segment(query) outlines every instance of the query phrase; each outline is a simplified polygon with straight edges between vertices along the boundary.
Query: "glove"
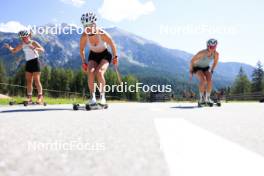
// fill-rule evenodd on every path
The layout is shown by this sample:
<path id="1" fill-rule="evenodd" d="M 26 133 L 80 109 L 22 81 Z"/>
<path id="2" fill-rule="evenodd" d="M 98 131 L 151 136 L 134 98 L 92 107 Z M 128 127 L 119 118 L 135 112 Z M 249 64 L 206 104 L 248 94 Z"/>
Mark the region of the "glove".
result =
<path id="1" fill-rule="evenodd" d="M 209 71 L 211 72 L 212 75 L 214 72 L 214 70 Z"/>
<path id="2" fill-rule="evenodd" d="M 87 63 L 83 63 L 82 66 L 83 71 L 85 71 L 85 73 L 88 69 L 88 64 Z"/>
<path id="3" fill-rule="evenodd" d="M 118 65 L 118 57 L 116 55 L 113 59 L 113 63 L 114 65 Z"/>

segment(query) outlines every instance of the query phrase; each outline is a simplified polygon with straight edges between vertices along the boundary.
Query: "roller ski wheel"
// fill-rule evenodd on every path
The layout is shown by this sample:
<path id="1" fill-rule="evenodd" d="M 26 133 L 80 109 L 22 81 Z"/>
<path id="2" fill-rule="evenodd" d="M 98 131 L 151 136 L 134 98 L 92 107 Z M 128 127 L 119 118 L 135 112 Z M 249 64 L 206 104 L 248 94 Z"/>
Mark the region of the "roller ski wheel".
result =
<path id="1" fill-rule="evenodd" d="M 89 111 L 91 110 L 91 106 L 96 106 L 94 105 L 86 104 L 85 107 L 86 110 Z"/>
<path id="2" fill-rule="evenodd" d="M 16 101 L 10 101 L 9 104 L 11 106 L 15 105 L 16 103 Z"/>
<path id="3" fill-rule="evenodd" d="M 199 108 L 205 106 L 205 103 L 203 102 L 198 102 L 198 106 Z"/>
<path id="4" fill-rule="evenodd" d="M 80 105 L 78 104 L 73 104 L 73 109 L 74 111 L 78 111 L 80 107 Z"/>
<path id="5" fill-rule="evenodd" d="M 214 103 L 208 102 L 205 104 L 209 107 L 213 107 L 214 105 Z"/>
<path id="6" fill-rule="evenodd" d="M 28 105 L 34 103 L 32 102 L 24 101 L 23 104 L 25 107 L 28 106 Z"/>

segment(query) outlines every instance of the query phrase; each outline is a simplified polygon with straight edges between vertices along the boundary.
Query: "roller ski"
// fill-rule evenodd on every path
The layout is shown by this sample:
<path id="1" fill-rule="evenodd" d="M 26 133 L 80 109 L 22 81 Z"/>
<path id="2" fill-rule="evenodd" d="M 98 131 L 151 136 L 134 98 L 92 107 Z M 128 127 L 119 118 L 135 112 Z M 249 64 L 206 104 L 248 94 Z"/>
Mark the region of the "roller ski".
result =
<path id="1" fill-rule="evenodd" d="M 24 105 L 25 107 L 25 104 L 32 103 L 32 95 L 27 95 L 27 99 L 24 101 L 20 102 L 14 101 L 10 101 L 9 104 L 10 106 L 17 105 Z"/>
<path id="2" fill-rule="evenodd" d="M 32 102 L 24 101 L 23 104 L 25 107 L 28 106 L 36 105 L 40 105 L 47 106 L 47 103 L 45 102 Z"/>
<path id="3" fill-rule="evenodd" d="M 47 106 L 47 104 L 48 103 L 44 102 L 43 97 L 44 96 L 40 95 L 37 97 L 37 101 L 35 102 L 32 101 L 32 96 L 28 96 L 27 98 L 28 99 L 22 102 L 18 102 L 14 101 L 9 102 L 9 104 L 10 106 L 15 105 L 24 105 L 26 108 L 26 106 L 35 105 L 40 105 Z"/>
<path id="4" fill-rule="evenodd" d="M 45 102 L 42 103 L 41 101 L 41 103 L 29 101 L 18 102 L 14 101 L 10 101 L 9 104 L 10 106 L 19 105 L 24 105 L 26 108 L 26 106 L 35 105 L 40 105 L 47 106 L 47 103 Z"/>
<path id="5" fill-rule="evenodd" d="M 108 108 L 108 104 L 106 104 L 106 102 L 105 98 L 101 99 L 101 102 L 99 103 L 96 102 L 96 99 L 92 98 L 94 99 L 91 99 L 88 103 L 83 106 L 82 106 L 79 104 L 73 104 L 73 110 L 77 111 L 80 110 L 80 109 L 89 111 L 94 110 L 103 110 Z"/>
<path id="6" fill-rule="evenodd" d="M 205 101 L 205 100 L 200 101 L 202 100 L 199 100 L 198 103 L 198 107 L 211 107 L 215 106 L 220 107 L 221 106 L 221 102 L 217 100 L 214 100 L 214 101 L 209 98 Z"/>
<path id="7" fill-rule="evenodd" d="M 9 104 L 10 106 L 17 105 L 24 105 L 24 102 L 26 101 L 20 102 L 14 101 L 10 101 Z"/>
<path id="8" fill-rule="evenodd" d="M 24 102 L 24 106 L 36 105 L 40 105 L 47 106 L 47 104 L 48 103 L 44 102 L 43 95 L 38 95 L 37 100 L 36 102 L 31 101 L 33 100 L 27 101 Z"/>
<path id="9" fill-rule="evenodd" d="M 103 104 L 97 103 L 95 104 L 86 104 L 82 106 L 83 105 L 77 104 L 73 104 L 73 110 L 77 111 L 80 110 L 84 110 L 88 111 L 95 110 L 101 110 L 106 109 L 108 108 L 108 104 Z"/>
<path id="10" fill-rule="evenodd" d="M 214 106 L 221 107 L 221 102 L 203 102 L 205 103 L 198 102 L 198 107 L 213 107 Z"/>

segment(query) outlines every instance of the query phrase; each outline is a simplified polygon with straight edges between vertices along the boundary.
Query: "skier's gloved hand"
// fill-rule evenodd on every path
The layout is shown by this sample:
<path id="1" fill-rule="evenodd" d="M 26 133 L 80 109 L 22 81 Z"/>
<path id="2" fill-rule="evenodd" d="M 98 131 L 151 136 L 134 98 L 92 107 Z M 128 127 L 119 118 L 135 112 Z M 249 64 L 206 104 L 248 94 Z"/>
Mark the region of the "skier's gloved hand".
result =
<path id="1" fill-rule="evenodd" d="M 87 72 L 88 68 L 88 64 L 87 63 L 83 63 L 82 66 L 83 71 L 86 72 Z"/>
<path id="2" fill-rule="evenodd" d="M 117 66 L 118 64 L 118 56 L 115 56 L 113 59 L 113 64 Z"/>
<path id="3" fill-rule="evenodd" d="M 214 70 L 209 71 L 211 72 L 212 75 L 214 72 Z"/>

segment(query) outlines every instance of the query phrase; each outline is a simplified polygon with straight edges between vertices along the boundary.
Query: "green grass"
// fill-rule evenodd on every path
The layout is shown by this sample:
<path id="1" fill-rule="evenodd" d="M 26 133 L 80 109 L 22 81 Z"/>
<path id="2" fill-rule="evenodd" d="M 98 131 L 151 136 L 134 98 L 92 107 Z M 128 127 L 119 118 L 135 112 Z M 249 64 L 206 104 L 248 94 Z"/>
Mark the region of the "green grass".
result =
<path id="1" fill-rule="evenodd" d="M 67 98 L 57 98 L 45 97 L 44 100 L 47 104 L 68 104 L 79 103 L 83 103 L 88 100 L 84 100 L 81 98 L 77 98 L 73 99 Z M 9 104 L 10 101 L 22 102 L 26 100 L 26 98 L 24 97 L 12 97 L 12 99 L 0 99 L 0 103 L 1 105 L 5 105 Z M 33 98 L 33 101 L 36 101 L 36 98 Z"/>
<path id="2" fill-rule="evenodd" d="M 71 98 L 56 98 L 48 97 L 44 97 L 44 100 L 47 104 L 51 105 L 66 104 L 71 104 L 75 103 L 82 104 L 87 102 L 87 99 L 79 98 L 69 99 Z M 12 97 L 12 99 L 0 99 L 0 105 L 8 105 L 10 101 L 15 101 L 19 103 L 20 101 L 20 103 L 26 100 L 26 98 L 24 97 Z M 116 103 L 124 103 L 128 101 L 120 100 L 111 100 L 107 102 Z M 37 98 L 33 97 L 33 101 L 36 101 L 36 99 Z"/>
<path id="3" fill-rule="evenodd" d="M 57 98 L 45 97 L 44 100 L 46 103 L 51 105 L 56 104 L 71 104 L 75 103 L 82 104 L 87 102 L 87 100 L 83 100 L 82 98 L 76 98 L 72 99 L 68 98 Z M 8 105 L 10 101 L 22 102 L 26 100 L 26 98 L 24 97 L 12 97 L 12 99 L 0 99 L 0 105 Z M 188 101 L 170 100 L 172 101 L 164 102 L 165 103 L 175 103 L 179 102 L 184 103 L 184 102 L 189 103 L 194 103 L 197 101 Z M 253 103 L 258 101 L 230 101 L 226 102 L 224 101 L 222 102 L 229 103 Z M 116 103 L 125 103 L 129 101 L 121 100 L 110 100 L 107 102 Z M 33 101 L 36 101 L 36 99 L 34 96 Z"/>

